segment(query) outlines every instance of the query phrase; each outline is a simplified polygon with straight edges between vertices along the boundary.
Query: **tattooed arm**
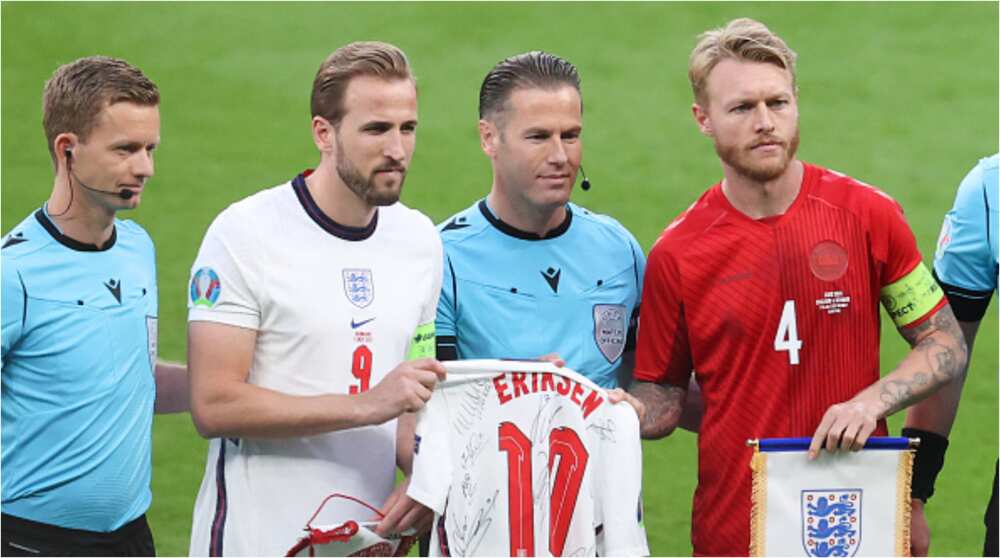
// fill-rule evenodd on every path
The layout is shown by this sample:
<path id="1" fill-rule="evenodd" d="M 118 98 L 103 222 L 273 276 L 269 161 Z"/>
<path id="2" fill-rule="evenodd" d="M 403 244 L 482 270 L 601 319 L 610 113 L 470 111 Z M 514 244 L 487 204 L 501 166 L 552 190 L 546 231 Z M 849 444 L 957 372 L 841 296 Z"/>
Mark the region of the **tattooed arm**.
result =
<path id="1" fill-rule="evenodd" d="M 645 406 L 645 414 L 640 423 L 640 432 L 642 437 L 648 439 L 658 439 L 670 435 L 679 424 L 684 407 L 685 395 L 686 390 L 675 385 L 635 381 L 629 391 Z"/>
<path id="2" fill-rule="evenodd" d="M 845 402 L 831 406 L 826 412 L 813 437 L 809 452 L 814 459 L 822 447 L 829 451 L 861 449 L 880 420 L 927 397 L 952 381 L 963 382 L 967 353 L 966 343 L 950 306 L 945 305 L 920 325 L 910 328 L 901 328 L 900 333 L 910 344 L 912 349 L 899 365 L 890 373 Z"/>

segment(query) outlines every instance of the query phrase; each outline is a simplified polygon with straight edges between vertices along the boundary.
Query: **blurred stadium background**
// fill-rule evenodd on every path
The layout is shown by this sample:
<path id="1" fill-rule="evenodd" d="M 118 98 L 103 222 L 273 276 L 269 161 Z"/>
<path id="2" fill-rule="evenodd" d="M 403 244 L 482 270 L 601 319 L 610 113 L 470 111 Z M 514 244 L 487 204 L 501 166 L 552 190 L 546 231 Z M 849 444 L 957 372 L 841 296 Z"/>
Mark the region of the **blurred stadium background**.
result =
<path id="1" fill-rule="evenodd" d="M 53 180 L 41 124 L 40 96 L 44 82 L 58 65 L 92 53 L 123 57 L 142 68 L 161 87 L 162 139 L 155 176 L 139 210 L 130 215 L 150 232 L 158 247 L 161 357 L 185 359 L 186 279 L 198 245 L 211 219 L 231 202 L 288 179 L 318 160 L 308 132 L 310 85 L 320 61 L 335 48 L 351 40 L 375 39 L 393 42 L 407 51 L 418 75 L 420 94 L 419 144 L 402 199 L 439 222 L 484 194 L 490 181 L 488 161 L 478 148 L 476 121 L 477 88 L 486 71 L 501 57 L 540 48 L 568 58 L 581 70 L 585 103 L 585 164 L 595 188 L 573 198 L 582 205 L 615 216 L 632 231 L 647 251 L 665 225 L 722 175 L 710 142 L 698 133 L 690 117 L 691 95 L 686 77 L 687 57 L 698 33 L 741 15 L 760 19 L 786 39 L 799 55 L 801 157 L 876 184 L 902 203 L 926 260 L 931 259 L 943 213 L 950 207 L 958 182 L 979 158 L 998 151 L 998 5 L 994 3 L 370 3 L 2 3 L 2 229 L 4 233 L 45 200 Z M 981 552 L 983 514 L 998 448 L 997 315 L 995 302 L 982 326 L 946 466 L 927 510 L 933 531 L 933 555 L 974 555 Z M 193 502 L 204 465 L 206 445 L 185 415 L 155 419 L 152 525 L 160 555 L 186 555 Z M 646 526 L 654 555 L 689 555 L 689 519 L 696 464 L 695 437 L 684 432 L 644 446 Z M 907 347 L 884 320 L 883 371 L 896 363 Z"/>

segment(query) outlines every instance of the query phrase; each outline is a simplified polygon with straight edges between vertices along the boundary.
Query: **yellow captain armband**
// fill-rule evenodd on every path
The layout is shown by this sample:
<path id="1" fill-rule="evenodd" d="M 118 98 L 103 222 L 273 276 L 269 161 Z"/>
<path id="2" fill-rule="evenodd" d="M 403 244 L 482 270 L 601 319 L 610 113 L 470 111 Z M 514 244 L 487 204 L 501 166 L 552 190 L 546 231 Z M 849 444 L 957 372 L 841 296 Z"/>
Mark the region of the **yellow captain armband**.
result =
<path id="1" fill-rule="evenodd" d="M 925 265 L 921 262 L 908 274 L 893 283 L 882 288 L 880 292 L 882 303 L 890 315 L 897 327 L 902 328 L 914 322 L 924 316 L 940 302 L 943 296 L 943 292 Z"/>
<path id="2" fill-rule="evenodd" d="M 436 354 L 435 322 L 428 322 L 417 327 L 411 339 L 409 349 L 406 360 L 413 360 L 425 358 L 434 358 Z"/>

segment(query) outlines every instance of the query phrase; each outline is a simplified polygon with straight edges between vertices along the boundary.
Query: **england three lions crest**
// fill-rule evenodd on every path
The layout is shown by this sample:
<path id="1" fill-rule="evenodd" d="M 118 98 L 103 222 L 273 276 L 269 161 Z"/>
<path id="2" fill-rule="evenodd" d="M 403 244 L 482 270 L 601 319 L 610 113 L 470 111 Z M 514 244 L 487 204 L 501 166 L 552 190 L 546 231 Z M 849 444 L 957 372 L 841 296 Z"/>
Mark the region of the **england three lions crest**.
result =
<path id="1" fill-rule="evenodd" d="M 344 269 L 342 272 L 345 295 L 351 303 L 360 308 L 364 308 L 370 305 L 374 298 L 374 289 L 372 271 L 369 269 Z"/>
<path id="2" fill-rule="evenodd" d="M 593 307 L 595 341 L 601 352 L 610 363 L 614 363 L 623 353 L 625 346 L 627 334 L 627 321 L 625 304 L 598 304 Z"/>
<path id="3" fill-rule="evenodd" d="M 807 556 L 820 557 L 844 557 L 853 556 L 857 553 L 861 539 L 861 511 L 862 489 L 831 489 L 829 490 L 803 490 L 801 494 L 801 526 L 803 546 Z"/>

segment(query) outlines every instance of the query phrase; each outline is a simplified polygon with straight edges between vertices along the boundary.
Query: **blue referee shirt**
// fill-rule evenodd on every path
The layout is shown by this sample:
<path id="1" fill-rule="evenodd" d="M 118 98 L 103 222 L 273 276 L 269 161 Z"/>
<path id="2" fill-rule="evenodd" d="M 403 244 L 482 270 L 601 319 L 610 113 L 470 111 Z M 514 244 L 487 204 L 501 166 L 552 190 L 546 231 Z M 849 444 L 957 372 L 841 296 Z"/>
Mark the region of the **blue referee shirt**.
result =
<path id="1" fill-rule="evenodd" d="M 439 352 L 458 358 L 533 358 L 556 351 L 573 368 L 604 388 L 615 387 L 623 353 L 633 350 L 645 259 L 644 254 L 633 236 L 613 218 L 593 213 L 574 204 L 568 204 L 566 220 L 543 238 L 514 228 L 495 217 L 484 199 L 439 225 L 445 253 L 444 276 L 436 323 Z"/>
<path id="2" fill-rule="evenodd" d="M 998 155 L 981 160 L 960 184 L 953 207 L 945 216 L 934 260 L 934 272 L 949 300 L 957 319 L 961 321 L 980 321 L 985 313 L 993 293 L 997 288 L 998 266 L 998 179 Z"/>
<path id="3" fill-rule="evenodd" d="M 116 220 L 112 237 L 103 247 L 83 244 L 63 235 L 41 209 L 20 223 L 2 240 L 2 260 L 2 513 L 62 527 L 103 532 L 113 531 L 146 512 L 151 500 L 151 427 L 155 394 L 154 367 L 156 348 L 157 297 L 154 248 L 148 234 L 134 222 Z"/>

